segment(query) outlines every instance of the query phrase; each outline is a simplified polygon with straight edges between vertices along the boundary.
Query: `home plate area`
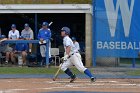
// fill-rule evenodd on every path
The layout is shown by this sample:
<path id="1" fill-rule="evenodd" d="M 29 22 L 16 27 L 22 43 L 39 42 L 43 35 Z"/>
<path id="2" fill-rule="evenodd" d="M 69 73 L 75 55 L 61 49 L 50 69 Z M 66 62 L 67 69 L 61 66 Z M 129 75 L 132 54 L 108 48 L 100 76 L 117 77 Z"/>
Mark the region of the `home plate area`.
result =
<path id="1" fill-rule="evenodd" d="M 30 78 L 31 79 L 0 79 L 0 93 L 140 93 L 140 79 L 97 79 L 96 82 L 91 83 L 89 80 L 90 79 L 78 79 L 73 83 L 69 83 L 69 79 L 57 79 L 56 81 L 52 81 L 52 79 L 38 78 L 34 79 Z"/>

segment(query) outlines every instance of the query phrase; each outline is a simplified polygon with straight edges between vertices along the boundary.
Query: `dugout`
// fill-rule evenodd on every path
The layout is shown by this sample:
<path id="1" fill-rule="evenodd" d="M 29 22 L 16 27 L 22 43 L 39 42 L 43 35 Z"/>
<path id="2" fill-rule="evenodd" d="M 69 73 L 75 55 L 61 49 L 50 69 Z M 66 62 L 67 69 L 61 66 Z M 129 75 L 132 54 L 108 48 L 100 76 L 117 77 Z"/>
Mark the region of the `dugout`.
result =
<path id="1" fill-rule="evenodd" d="M 27 4 L 23 4 L 13 5 L 15 4 L 9 5 L 1 4 L 0 7 L 0 26 L 2 30 L 2 34 L 3 33 L 6 35 L 8 35 L 8 30 L 9 32 L 12 23 L 14 23 L 17 25 L 17 29 L 20 31 L 24 28 L 24 24 L 27 23 L 29 23 L 31 28 L 33 29 L 35 38 L 37 37 L 38 30 L 39 30 L 43 21 L 47 21 L 49 22 L 53 21 L 53 25 L 50 27 L 52 31 L 53 35 L 52 47 L 60 47 L 61 44 L 62 46 L 62 38 L 58 35 L 60 35 L 60 29 L 64 26 L 68 26 L 71 28 L 72 32 L 71 31 L 71 36 L 75 36 L 82 46 L 83 50 L 83 54 L 85 54 L 85 65 L 87 66 L 91 66 L 92 58 L 92 35 L 92 6 L 89 4 L 47 4 L 48 5 L 40 4 L 35 5 Z"/>

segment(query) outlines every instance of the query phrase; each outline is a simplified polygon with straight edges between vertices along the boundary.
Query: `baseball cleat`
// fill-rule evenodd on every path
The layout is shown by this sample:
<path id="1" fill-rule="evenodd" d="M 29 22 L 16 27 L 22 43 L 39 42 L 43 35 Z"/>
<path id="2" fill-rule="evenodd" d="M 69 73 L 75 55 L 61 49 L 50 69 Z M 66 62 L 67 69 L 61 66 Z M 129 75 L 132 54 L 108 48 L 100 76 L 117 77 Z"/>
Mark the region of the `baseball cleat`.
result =
<path id="1" fill-rule="evenodd" d="M 56 79 L 54 78 L 51 80 L 56 81 Z"/>
<path id="2" fill-rule="evenodd" d="M 96 78 L 95 77 L 91 77 L 91 82 L 95 82 L 96 80 Z"/>
<path id="3" fill-rule="evenodd" d="M 72 83 L 77 79 L 75 73 L 71 78 L 70 83 Z"/>

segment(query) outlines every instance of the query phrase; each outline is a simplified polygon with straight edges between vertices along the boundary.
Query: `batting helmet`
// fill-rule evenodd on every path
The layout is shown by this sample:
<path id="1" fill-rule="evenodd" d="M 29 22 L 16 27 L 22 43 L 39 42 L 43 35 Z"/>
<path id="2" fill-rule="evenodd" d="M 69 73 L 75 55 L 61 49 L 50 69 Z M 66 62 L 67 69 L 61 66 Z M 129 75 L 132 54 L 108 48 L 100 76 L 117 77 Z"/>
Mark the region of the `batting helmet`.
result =
<path id="1" fill-rule="evenodd" d="M 70 35 L 70 28 L 66 27 L 64 27 L 60 30 L 62 31 L 66 31 L 64 32 L 68 35 Z"/>

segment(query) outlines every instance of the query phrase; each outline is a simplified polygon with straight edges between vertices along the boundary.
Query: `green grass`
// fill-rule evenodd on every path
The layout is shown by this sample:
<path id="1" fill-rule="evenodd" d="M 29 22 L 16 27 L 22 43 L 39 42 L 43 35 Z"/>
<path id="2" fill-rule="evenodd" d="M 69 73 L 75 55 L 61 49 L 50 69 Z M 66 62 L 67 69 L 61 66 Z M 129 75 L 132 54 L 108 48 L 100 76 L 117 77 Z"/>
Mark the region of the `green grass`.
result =
<path id="1" fill-rule="evenodd" d="M 44 68 L 38 67 L 34 68 L 36 67 L 0 67 L 0 74 L 52 74 L 56 73 L 56 72 L 58 68 L 52 68 L 54 67 L 48 68 Z M 76 68 L 72 68 L 72 71 L 76 74 L 80 73 Z M 60 71 L 61 75 L 63 72 L 64 71 Z"/>
<path id="2" fill-rule="evenodd" d="M 0 3 L 3 4 L 60 4 L 61 2 L 61 0 L 0 0 Z M 92 2 L 92 0 L 63 0 L 64 4 L 91 4 Z"/>
<path id="3" fill-rule="evenodd" d="M 134 76 L 140 76 L 140 69 L 133 69 L 135 70 L 127 71 L 126 73 L 127 75 Z M 120 61 L 121 64 L 132 64 L 132 59 L 130 58 L 121 58 Z M 136 58 L 136 65 L 139 64 L 140 64 L 140 59 L 138 58 Z"/>
<path id="4" fill-rule="evenodd" d="M 133 70 L 135 71 L 131 71 L 127 72 L 128 75 L 133 76 L 140 76 L 140 70 Z"/>
<path id="5" fill-rule="evenodd" d="M 120 63 L 125 64 L 132 64 L 132 59 L 128 58 L 121 58 L 120 61 Z M 136 64 L 140 64 L 140 59 L 138 57 L 136 60 Z"/>

